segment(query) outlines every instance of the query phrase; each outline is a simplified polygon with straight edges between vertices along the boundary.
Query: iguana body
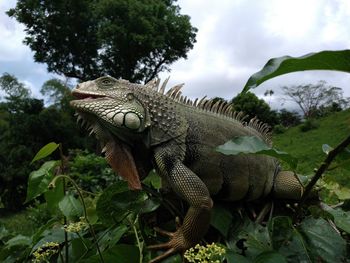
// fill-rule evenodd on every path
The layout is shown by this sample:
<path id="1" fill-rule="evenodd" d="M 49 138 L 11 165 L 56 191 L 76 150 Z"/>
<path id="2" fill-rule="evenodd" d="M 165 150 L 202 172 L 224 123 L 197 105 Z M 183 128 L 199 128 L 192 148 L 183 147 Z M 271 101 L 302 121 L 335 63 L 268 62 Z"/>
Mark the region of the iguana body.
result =
<path id="1" fill-rule="evenodd" d="M 70 102 L 83 119 L 87 121 L 104 147 L 106 158 L 114 170 L 127 180 L 131 189 L 141 189 L 140 179 L 146 176 L 151 169 L 155 168 L 170 188 L 181 198 L 189 204 L 189 209 L 184 219 L 183 225 L 174 233 L 168 243 L 153 247 L 169 250 L 154 262 L 178 251 L 182 251 L 198 243 L 209 227 L 210 213 L 213 203 L 212 198 L 230 201 L 245 200 L 256 200 L 271 193 L 279 197 L 295 199 L 300 198 L 303 189 L 297 178 L 288 172 L 279 172 L 278 163 L 274 158 L 261 155 L 226 156 L 215 151 L 216 147 L 237 136 L 255 136 L 269 142 L 266 126 L 253 119 L 250 123 L 244 124 L 241 119 L 241 114 L 232 113 L 232 107 L 224 102 L 214 103 L 210 100 L 191 101 L 181 95 L 181 85 L 174 87 L 164 94 L 165 82 L 161 88 L 158 81 L 143 85 L 135 84 L 109 77 L 102 77 L 95 80 L 79 84 L 72 94 L 81 99 Z"/>

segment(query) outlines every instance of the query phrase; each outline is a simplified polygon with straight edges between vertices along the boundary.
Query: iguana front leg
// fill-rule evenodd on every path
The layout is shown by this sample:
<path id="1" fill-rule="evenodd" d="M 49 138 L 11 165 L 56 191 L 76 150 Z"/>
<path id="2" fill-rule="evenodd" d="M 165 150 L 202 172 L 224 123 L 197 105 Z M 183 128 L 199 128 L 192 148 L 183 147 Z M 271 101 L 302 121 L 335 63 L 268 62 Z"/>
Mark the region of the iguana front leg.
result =
<path id="1" fill-rule="evenodd" d="M 177 194 L 190 205 L 182 225 L 173 233 L 168 233 L 171 239 L 167 243 L 149 247 L 155 249 L 168 249 L 165 253 L 150 262 L 157 262 L 170 255 L 178 252 L 182 252 L 198 243 L 207 231 L 210 221 L 210 214 L 213 203 L 207 188 L 200 178 L 181 162 L 175 150 L 163 149 L 156 150 L 155 159 L 156 164 L 161 175 L 167 182 L 174 192 Z"/>

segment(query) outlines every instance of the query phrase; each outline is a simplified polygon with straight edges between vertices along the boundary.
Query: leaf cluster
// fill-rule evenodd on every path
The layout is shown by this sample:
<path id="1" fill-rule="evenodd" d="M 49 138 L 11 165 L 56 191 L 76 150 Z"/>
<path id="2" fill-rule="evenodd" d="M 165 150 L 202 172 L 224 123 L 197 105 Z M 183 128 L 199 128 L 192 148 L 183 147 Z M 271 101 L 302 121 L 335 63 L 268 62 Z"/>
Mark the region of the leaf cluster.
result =
<path id="1" fill-rule="evenodd" d="M 57 260 L 64 257 L 64 261 L 77 262 L 126 262 L 140 262 L 144 252 L 142 247 L 144 242 L 141 232 L 141 222 L 139 218 L 142 214 L 151 212 L 159 207 L 159 201 L 155 198 L 143 191 L 133 192 L 128 189 L 126 182 L 118 180 L 99 194 L 89 192 L 82 189 L 69 176 L 57 172 L 62 170 L 62 162 L 53 160 L 43 163 L 41 167 L 30 174 L 29 178 L 26 202 L 39 198 L 44 198 L 47 209 L 51 216 L 49 220 L 44 221 L 32 236 L 25 236 L 8 231 L 0 222 L 0 234 L 1 238 L 0 257 L 1 261 L 19 260 L 23 262 L 35 261 L 45 249 L 49 241 L 55 243 L 59 249 L 53 253 L 45 260 Z M 59 146 L 55 143 L 50 143 L 41 149 L 34 158 L 32 162 L 36 162 L 52 154 Z"/>

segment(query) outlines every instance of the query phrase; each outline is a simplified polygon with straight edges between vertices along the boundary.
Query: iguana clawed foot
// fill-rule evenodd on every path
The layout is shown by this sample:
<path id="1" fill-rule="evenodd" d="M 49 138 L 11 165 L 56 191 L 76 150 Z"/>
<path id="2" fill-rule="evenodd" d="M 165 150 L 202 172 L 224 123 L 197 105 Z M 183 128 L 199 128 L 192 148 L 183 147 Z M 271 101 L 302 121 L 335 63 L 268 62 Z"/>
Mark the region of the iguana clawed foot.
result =
<path id="1" fill-rule="evenodd" d="M 182 253 L 193 245 L 190 242 L 186 241 L 183 235 L 181 227 L 180 227 L 174 232 L 170 232 L 163 230 L 159 228 L 154 228 L 155 231 L 164 236 L 166 236 L 170 238 L 168 242 L 160 244 L 147 246 L 149 247 L 146 248 L 153 250 L 166 250 L 164 253 L 151 260 L 149 263 L 154 263 L 159 262 L 164 259 L 174 254 L 178 253 Z"/>

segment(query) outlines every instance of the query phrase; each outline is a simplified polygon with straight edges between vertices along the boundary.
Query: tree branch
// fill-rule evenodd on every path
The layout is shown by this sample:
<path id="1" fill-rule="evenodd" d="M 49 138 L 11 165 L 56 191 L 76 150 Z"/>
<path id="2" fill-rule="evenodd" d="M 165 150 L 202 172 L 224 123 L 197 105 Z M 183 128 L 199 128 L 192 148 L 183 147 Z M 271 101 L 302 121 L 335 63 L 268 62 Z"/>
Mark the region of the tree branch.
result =
<path id="1" fill-rule="evenodd" d="M 159 68 L 163 65 L 166 60 L 164 57 L 162 60 L 160 60 L 154 68 L 153 72 L 152 72 L 151 76 L 146 79 L 145 82 L 146 83 L 152 80 L 159 72 L 158 73 Z"/>
<path id="2" fill-rule="evenodd" d="M 300 208 L 305 202 L 305 201 L 316 183 L 327 169 L 336 156 L 346 148 L 350 143 L 350 136 L 349 136 L 344 140 L 335 148 L 329 152 L 326 158 L 319 168 L 318 169 L 315 174 L 311 180 L 307 185 L 303 194 L 300 201 Z"/>

